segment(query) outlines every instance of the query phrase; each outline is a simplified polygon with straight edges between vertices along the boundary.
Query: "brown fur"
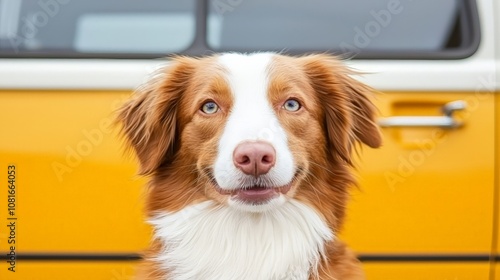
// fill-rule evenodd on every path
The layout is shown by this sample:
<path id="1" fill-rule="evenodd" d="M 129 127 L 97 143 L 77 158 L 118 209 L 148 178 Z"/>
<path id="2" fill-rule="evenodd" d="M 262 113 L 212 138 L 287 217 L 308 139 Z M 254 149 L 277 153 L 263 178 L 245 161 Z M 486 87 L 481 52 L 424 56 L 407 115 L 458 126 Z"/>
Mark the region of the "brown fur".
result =
<path id="1" fill-rule="evenodd" d="M 137 91 L 133 98 L 120 109 L 118 120 L 123 123 L 123 132 L 136 153 L 140 163 L 140 174 L 151 176 L 147 206 L 148 215 L 158 211 L 176 211 L 190 204 L 210 199 L 225 204 L 225 197 L 214 190 L 208 170 L 215 160 L 218 141 L 232 105 L 231 93 L 224 80 L 224 70 L 214 63 L 217 56 L 199 59 L 180 57 L 174 59 L 171 66 L 161 71 L 148 83 Z M 381 145 L 381 138 L 378 128 L 374 121 L 375 109 L 369 98 L 373 90 L 350 77 L 352 73 L 335 58 L 327 55 L 313 55 L 296 58 L 276 55 L 269 71 L 269 101 L 273 106 L 281 124 L 287 132 L 290 149 L 301 172 L 288 195 L 311 206 L 319 212 L 333 232 L 339 232 L 343 223 L 349 188 L 356 183 L 350 172 L 352 152 L 358 142 L 375 148 Z M 339 240 L 326 244 L 326 258 L 319 269 L 319 279 L 364 279 L 359 263 L 353 254 Z M 156 255 L 163 245 L 155 241 L 146 256 L 146 260 L 139 273 L 139 279 L 160 279 L 165 276 L 150 258 Z M 214 100 L 219 106 L 220 112 L 209 117 L 203 115 L 199 110 L 205 100 Z M 303 109 L 293 112 L 280 110 L 282 103 L 289 98 L 295 98 L 301 102 Z"/>

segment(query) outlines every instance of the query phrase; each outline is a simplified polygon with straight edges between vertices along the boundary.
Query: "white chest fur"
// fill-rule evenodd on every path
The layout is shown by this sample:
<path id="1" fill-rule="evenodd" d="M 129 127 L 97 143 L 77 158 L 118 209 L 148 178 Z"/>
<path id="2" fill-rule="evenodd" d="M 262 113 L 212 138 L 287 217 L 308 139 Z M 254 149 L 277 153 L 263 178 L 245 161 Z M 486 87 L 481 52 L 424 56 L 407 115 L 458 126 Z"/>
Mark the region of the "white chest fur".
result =
<path id="1" fill-rule="evenodd" d="M 149 222 L 155 226 L 155 237 L 167 245 L 157 259 L 173 280 L 201 279 L 206 280 L 269 280 L 294 279 L 307 280 L 310 274 L 314 274 L 323 253 L 325 241 L 333 240 L 333 234 L 317 213 L 305 204 L 292 199 L 279 208 L 265 213 L 252 213 L 240 211 L 226 206 L 216 206 L 211 200 L 187 207 L 175 213 L 161 213 Z"/>

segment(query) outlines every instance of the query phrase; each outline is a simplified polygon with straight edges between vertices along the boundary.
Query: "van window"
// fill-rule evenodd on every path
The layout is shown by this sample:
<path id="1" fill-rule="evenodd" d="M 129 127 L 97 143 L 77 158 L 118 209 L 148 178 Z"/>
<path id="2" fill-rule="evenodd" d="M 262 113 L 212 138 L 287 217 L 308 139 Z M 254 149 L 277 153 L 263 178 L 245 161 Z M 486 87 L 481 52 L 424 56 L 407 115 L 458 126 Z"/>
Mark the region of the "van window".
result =
<path id="1" fill-rule="evenodd" d="M 235 4 L 231 7 L 221 5 L 219 0 L 211 0 L 208 22 L 208 43 L 211 48 L 219 51 L 232 50 L 252 51 L 262 49 L 280 51 L 308 52 L 317 50 L 341 53 L 362 54 L 422 54 L 441 53 L 469 48 L 473 37 L 467 27 L 471 24 L 466 11 L 472 9 L 462 0 L 421 0 L 417 1 L 407 0 L 338 0 L 334 1 L 324 0 L 299 1 L 295 0 L 274 0 L 230 1 Z"/>
<path id="2" fill-rule="evenodd" d="M 479 21 L 474 0 L 335 0 L 311 0 L 307 1 L 289 0 L 140 0 L 89 0 L 83 1 L 61 0 L 0 0 L 0 57 L 76 57 L 155 58 L 174 53 L 200 55 L 218 51 L 279 51 L 292 54 L 308 52 L 328 52 L 356 58 L 407 58 L 430 59 L 462 58 L 473 54 L 479 44 Z"/>
<path id="3" fill-rule="evenodd" d="M 19 53 L 26 56 L 37 54 L 41 54 L 49 56 L 60 54 L 75 56 L 79 54 L 117 53 L 128 54 L 163 54 L 175 52 L 181 52 L 189 47 L 195 39 L 195 0 L 108 0 L 104 1 L 96 0 L 75 1 L 71 0 L 0 0 L 0 48 L 3 54 L 12 54 Z"/>

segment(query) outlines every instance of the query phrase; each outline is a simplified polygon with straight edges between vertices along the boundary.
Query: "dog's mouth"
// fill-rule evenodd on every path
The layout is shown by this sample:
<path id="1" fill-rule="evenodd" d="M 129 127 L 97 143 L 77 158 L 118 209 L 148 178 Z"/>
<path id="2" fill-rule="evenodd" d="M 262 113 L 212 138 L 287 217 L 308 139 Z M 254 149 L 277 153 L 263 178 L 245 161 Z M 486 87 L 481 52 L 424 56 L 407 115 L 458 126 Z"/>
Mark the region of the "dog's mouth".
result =
<path id="1" fill-rule="evenodd" d="M 292 184 L 290 183 L 286 185 L 279 187 L 253 186 L 232 190 L 225 190 L 217 186 L 215 188 L 217 192 L 223 195 L 229 195 L 233 198 L 239 201 L 252 204 L 262 204 L 275 198 L 280 196 L 280 194 L 285 194 L 289 192 L 291 188 Z"/>
<path id="2" fill-rule="evenodd" d="M 208 175 L 215 189 L 219 194 L 223 195 L 227 195 L 236 200 L 244 203 L 251 204 L 263 204 L 273 199 L 286 194 L 291 190 L 292 186 L 300 175 L 302 169 L 299 169 L 295 174 L 292 179 L 289 183 L 282 186 L 275 186 L 257 185 L 247 186 L 235 189 L 224 189 L 219 186 L 211 172 L 210 171 Z"/>

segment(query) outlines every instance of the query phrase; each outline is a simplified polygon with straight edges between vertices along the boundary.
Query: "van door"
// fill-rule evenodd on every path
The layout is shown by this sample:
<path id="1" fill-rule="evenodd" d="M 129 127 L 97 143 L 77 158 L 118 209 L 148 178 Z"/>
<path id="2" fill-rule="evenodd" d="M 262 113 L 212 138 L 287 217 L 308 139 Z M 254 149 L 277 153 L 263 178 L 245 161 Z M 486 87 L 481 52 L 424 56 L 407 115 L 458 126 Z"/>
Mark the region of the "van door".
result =
<path id="1" fill-rule="evenodd" d="M 381 116 L 379 121 L 384 135 L 384 146 L 378 150 L 363 149 L 360 167 L 361 189 L 355 191 L 343 237 L 360 253 L 369 279 L 490 279 L 490 261 L 493 257 L 492 246 L 498 242 L 498 198 L 498 184 L 494 190 L 499 167 L 495 165 L 495 137 L 498 133 L 498 97 L 498 74 L 495 67 L 495 42 L 493 24 L 493 1 L 477 1 L 481 22 L 481 43 L 477 51 L 471 57 L 455 60 L 357 61 L 353 64 L 357 69 L 378 74 L 366 75 L 365 80 L 382 92 L 376 97 Z"/>

